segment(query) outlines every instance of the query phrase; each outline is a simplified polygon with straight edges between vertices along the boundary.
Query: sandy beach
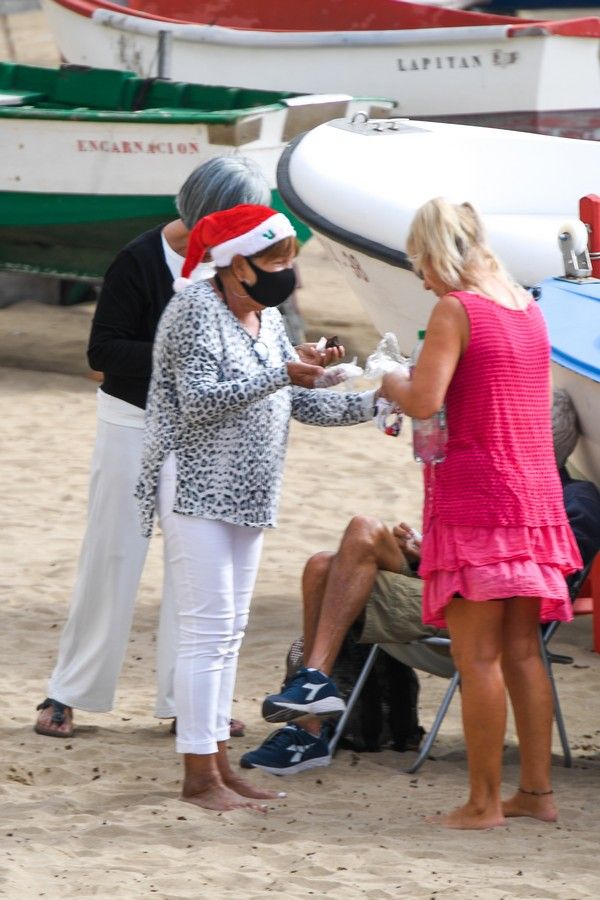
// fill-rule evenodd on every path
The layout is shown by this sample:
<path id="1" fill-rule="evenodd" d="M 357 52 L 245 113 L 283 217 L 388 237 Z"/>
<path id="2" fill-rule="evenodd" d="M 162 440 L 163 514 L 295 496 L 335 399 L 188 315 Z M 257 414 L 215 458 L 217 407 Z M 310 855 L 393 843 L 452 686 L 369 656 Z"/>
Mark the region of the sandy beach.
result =
<path id="1" fill-rule="evenodd" d="M 0 896 L 22 900 L 36 897 L 191 898 L 326 897 L 338 900 L 420 898 L 580 900 L 600 895 L 598 799 L 600 784 L 600 656 L 591 652 L 591 618 L 586 616 L 560 628 L 552 649 L 573 656 L 574 664 L 554 668 L 573 755 L 573 768 L 564 769 L 555 733 L 553 779 L 561 816 L 557 825 L 519 819 L 492 831 L 469 833 L 439 830 L 425 823 L 424 816 L 455 806 L 465 795 L 467 771 L 458 700 L 453 703 L 430 759 L 416 776 L 403 774 L 413 755 L 389 751 L 360 755 L 341 749 L 332 765 L 281 779 L 255 770 L 248 775 L 256 784 L 289 792 L 266 816 L 250 812 L 214 814 L 177 801 L 182 770 L 167 723 L 153 719 L 155 640 L 162 571 L 160 534 L 153 538 L 114 711 L 109 714 L 77 713 L 75 737 L 60 741 L 33 733 L 34 706 L 43 699 L 68 606 L 85 519 L 88 470 L 95 429 L 95 384 L 86 367 L 85 348 L 93 306 L 59 307 L 24 299 L 0 311 L 0 490 L 4 513 L 0 548 L 2 699 L 1 749 Z M 271 729 L 260 717 L 261 698 L 279 687 L 289 642 L 300 633 L 300 575 L 307 556 L 321 549 L 334 549 L 347 520 L 355 513 L 377 514 L 391 524 L 401 517 L 420 525 L 421 474 L 411 455 L 408 427 L 398 439 L 385 438 L 371 423 L 348 429 L 317 429 L 293 423 L 278 530 L 268 532 L 248 630 L 240 660 L 234 715 L 247 723 L 246 737 L 230 740 L 232 762 L 262 741 Z M 330 266 L 316 240 L 302 250 L 300 302 L 310 338 L 336 333 L 361 363 L 374 348 L 378 337 L 358 301 Z M 57 56 L 39 11 L 7 17 L 22 61 L 52 64 Z M 421 674 L 421 721 L 427 729 L 447 683 Z M 518 761 L 513 721 L 509 721 L 503 784 L 507 795 L 517 784 Z M 23 47 L 36 48 L 25 60 Z M 0 56 L 9 56 L 5 40 Z"/>

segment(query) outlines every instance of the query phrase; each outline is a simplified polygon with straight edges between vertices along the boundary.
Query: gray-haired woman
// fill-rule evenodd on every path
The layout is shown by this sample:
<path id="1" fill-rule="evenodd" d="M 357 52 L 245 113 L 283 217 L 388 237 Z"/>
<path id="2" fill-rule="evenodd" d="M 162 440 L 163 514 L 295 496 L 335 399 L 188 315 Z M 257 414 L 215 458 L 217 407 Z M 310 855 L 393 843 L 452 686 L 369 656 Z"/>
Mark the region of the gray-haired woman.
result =
<path id="1" fill-rule="evenodd" d="M 148 540 L 140 536 L 138 513 L 133 495 L 141 458 L 145 407 L 151 372 L 153 344 L 158 321 L 173 294 L 172 283 L 181 273 L 190 229 L 207 214 L 243 203 L 269 203 L 271 192 L 259 166 L 251 160 L 234 156 L 213 158 L 194 169 L 182 187 L 176 201 L 180 218 L 142 234 L 121 250 L 106 273 L 91 330 L 87 357 L 92 368 L 105 374 L 97 396 L 98 427 L 91 469 L 88 517 L 68 618 L 61 636 L 58 659 L 49 683 L 48 698 L 38 707 L 40 711 L 34 730 L 52 737 L 70 737 L 73 732 L 73 708 L 96 712 L 108 711 L 113 707 L 114 694 L 128 641 L 136 595 L 148 548 Z M 166 569 L 157 645 L 157 695 L 155 716 L 168 718 L 175 716 L 172 687 L 177 634 L 175 609 Z"/>

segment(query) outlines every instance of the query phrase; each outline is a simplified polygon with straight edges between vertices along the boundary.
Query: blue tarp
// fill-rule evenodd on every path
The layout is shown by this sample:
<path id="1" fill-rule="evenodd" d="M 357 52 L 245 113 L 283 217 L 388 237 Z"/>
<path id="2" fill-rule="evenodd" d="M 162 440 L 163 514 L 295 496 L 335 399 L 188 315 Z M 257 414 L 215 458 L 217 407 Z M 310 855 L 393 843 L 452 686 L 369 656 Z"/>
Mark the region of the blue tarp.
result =
<path id="1" fill-rule="evenodd" d="M 541 293 L 538 301 L 547 324 L 552 348 L 553 362 L 600 383 L 600 282 L 579 284 L 554 278 L 547 279 L 536 286 Z"/>

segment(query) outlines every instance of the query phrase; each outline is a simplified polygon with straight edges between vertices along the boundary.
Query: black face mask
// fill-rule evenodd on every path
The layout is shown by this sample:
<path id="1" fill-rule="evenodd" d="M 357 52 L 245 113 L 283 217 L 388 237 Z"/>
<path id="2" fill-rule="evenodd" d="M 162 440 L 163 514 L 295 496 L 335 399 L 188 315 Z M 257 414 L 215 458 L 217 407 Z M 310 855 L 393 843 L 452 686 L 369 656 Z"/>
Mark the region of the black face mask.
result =
<path id="1" fill-rule="evenodd" d="M 276 307 L 285 301 L 294 291 L 296 284 L 296 276 L 292 267 L 272 272 L 268 272 L 260 268 L 250 259 L 246 257 L 246 260 L 256 275 L 257 280 L 254 285 L 249 285 L 244 282 L 244 287 L 249 296 L 258 303 L 266 307 Z"/>

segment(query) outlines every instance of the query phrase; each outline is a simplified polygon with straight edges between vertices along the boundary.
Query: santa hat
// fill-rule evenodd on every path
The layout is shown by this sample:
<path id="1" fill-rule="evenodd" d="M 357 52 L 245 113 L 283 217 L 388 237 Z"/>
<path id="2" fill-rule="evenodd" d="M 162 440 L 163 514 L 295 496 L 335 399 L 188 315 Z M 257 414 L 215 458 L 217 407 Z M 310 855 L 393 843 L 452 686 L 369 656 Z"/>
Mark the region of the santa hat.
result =
<path id="1" fill-rule="evenodd" d="M 228 267 L 235 255 L 252 256 L 288 237 L 294 237 L 296 233 L 289 219 L 284 215 L 266 206 L 250 204 L 242 204 L 227 210 L 219 211 L 204 217 L 195 225 L 190 234 L 187 253 L 180 277 L 174 281 L 174 291 L 181 291 L 190 284 L 207 276 L 200 269 L 207 250 L 211 251 L 213 265 L 217 267 Z"/>

